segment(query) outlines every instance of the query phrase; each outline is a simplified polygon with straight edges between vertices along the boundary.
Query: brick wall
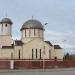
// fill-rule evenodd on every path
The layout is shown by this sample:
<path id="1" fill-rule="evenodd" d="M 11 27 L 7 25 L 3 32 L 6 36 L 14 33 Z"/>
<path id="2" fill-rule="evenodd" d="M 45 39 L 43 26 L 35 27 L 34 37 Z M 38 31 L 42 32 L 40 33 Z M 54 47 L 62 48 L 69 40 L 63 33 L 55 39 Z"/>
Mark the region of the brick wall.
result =
<path id="1" fill-rule="evenodd" d="M 10 62 L 8 61 L 0 61 L 0 69 L 10 69 Z"/>
<path id="2" fill-rule="evenodd" d="M 32 61 L 20 60 L 14 60 L 14 69 L 38 69 L 47 68 L 45 69 L 54 68 L 71 68 L 75 67 L 75 60 L 71 61 L 70 60 L 60 61 L 52 61 L 48 60 L 47 62 L 47 60 L 43 62 L 43 60 L 39 61 L 38 59 L 38 61 L 34 60 L 35 61 L 30 60 Z M 5 60 L 0 60 L 0 69 L 10 69 L 10 60 L 6 60 L 4 61 Z M 43 66 L 44 64 L 44 68 Z"/>

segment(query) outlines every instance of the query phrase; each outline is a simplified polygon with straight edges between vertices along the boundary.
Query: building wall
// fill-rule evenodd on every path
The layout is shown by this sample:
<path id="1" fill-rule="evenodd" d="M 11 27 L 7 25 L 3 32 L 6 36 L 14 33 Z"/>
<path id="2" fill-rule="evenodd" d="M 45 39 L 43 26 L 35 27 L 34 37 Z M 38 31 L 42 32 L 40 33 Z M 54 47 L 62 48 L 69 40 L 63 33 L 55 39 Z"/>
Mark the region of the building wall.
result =
<path id="1" fill-rule="evenodd" d="M 0 45 L 3 46 L 11 46 L 12 43 L 13 45 L 13 41 L 11 36 L 7 35 L 2 35 L 4 36 L 0 36 Z"/>
<path id="2" fill-rule="evenodd" d="M 14 53 L 14 49 L 0 49 L 0 59 L 12 59 L 13 57 L 12 53 L 13 55 Z"/>
<path id="3" fill-rule="evenodd" d="M 64 55 L 63 50 L 61 49 L 55 49 L 55 53 L 54 51 L 55 55 L 56 58 L 57 56 L 57 59 L 63 59 Z"/>
<path id="4" fill-rule="evenodd" d="M 33 59 L 40 59 L 40 48 L 41 50 L 41 59 L 50 59 L 49 52 L 50 49 L 51 51 L 50 56 L 51 54 L 51 59 L 55 58 L 54 57 L 54 56 L 53 52 L 54 54 L 53 49 L 54 48 L 50 47 L 51 46 L 40 39 L 39 38 L 35 38 L 34 40 L 29 42 L 29 43 L 23 45 L 23 58 L 26 59 L 32 59 L 32 48 L 34 52 L 33 53 Z M 36 55 L 36 48 L 37 50 L 37 58 Z"/>
<path id="5" fill-rule="evenodd" d="M 30 38 L 28 38 L 28 40 L 24 40 L 24 41 L 27 41 L 27 42 L 24 43 L 23 46 L 15 46 L 14 49 L 0 49 L 0 58 L 2 58 L 2 59 L 11 59 L 12 56 L 11 56 L 11 52 L 13 54 L 13 59 L 32 59 L 32 48 L 34 52 L 33 52 L 33 55 L 34 55 L 33 59 L 54 59 L 56 56 L 58 59 L 63 59 L 64 53 L 63 53 L 63 50 L 60 49 L 56 49 L 55 51 L 53 46 L 51 46 L 42 40 L 41 38 L 34 38 L 30 40 Z M 3 45 L 8 46 L 11 44 L 11 40 L 10 40 L 11 38 L 9 39 L 9 37 L 4 37 L 4 38 L 2 38 L 2 40 L 0 41 L 0 43 L 2 43 L 1 45 L 3 44 Z M 40 49 L 41 49 L 41 58 L 40 58 Z M 37 57 L 36 57 L 36 49 L 37 49 Z M 30 41 L 28 41 L 29 39 Z M 20 51 L 20 53 L 19 52 Z M 3 42 L 3 43 L 2 43 Z"/>
<path id="6" fill-rule="evenodd" d="M 22 51 L 22 46 L 15 46 L 14 55 L 14 59 L 22 59 L 23 55 L 22 57 L 23 53 L 22 55 L 23 51 L 22 53 L 23 49 Z"/>

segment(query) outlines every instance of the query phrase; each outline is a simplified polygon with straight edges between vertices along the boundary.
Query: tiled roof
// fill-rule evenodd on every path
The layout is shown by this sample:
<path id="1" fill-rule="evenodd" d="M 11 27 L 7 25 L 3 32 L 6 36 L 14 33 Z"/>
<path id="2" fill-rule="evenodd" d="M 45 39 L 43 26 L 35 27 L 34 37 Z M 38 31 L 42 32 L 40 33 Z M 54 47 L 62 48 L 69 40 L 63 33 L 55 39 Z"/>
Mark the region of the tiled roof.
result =
<path id="1" fill-rule="evenodd" d="M 12 46 L 2 46 L 2 48 L 6 49 L 10 49 L 14 48 L 14 44 L 10 45 Z"/>
<path id="2" fill-rule="evenodd" d="M 47 43 L 51 46 L 53 46 L 50 41 L 44 41 Z"/>
<path id="3" fill-rule="evenodd" d="M 15 40 L 15 45 L 18 46 L 22 46 L 23 44 L 24 43 L 20 40 Z"/>
<path id="4" fill-rule="evenodd" d="M 63 49 L 58 45 L 54 45 L 54 49 Z"/>

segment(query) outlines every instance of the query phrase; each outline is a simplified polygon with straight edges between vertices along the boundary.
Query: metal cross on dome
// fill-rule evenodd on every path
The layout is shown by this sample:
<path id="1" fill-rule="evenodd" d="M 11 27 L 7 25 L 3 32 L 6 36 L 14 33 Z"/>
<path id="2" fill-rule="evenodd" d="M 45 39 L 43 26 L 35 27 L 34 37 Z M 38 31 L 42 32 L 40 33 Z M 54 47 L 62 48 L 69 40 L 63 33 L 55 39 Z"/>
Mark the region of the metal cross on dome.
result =
<path id="1" fill-rule="evenodd" d="M 34 16 L 32 16 L 32 21 L 34 18 Z"/>

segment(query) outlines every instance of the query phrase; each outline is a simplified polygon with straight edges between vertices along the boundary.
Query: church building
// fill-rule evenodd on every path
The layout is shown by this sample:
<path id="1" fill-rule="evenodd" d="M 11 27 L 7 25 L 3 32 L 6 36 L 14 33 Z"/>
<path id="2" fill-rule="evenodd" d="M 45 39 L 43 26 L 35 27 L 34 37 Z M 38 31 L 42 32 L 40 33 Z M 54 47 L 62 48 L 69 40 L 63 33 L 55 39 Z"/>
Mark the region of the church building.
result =
<path id="1" fill-rule="evenodd" d="M 31 19 L 26 21 L 22 26 L 20 30 L 21 34 L 21 39 L 19 40 L 13 40 L 12 37 L 12 29 L 13 21 L 12 23 L 11 19 L 7 18 L 3 18 L 0 22 L 0 59 L 16 59 L 20 60 L 23 59 L 27 60 L 25 59 L 29 60 L 30 59 L 32 60 L 49 59 L 47 60 L 51 59 L 49 60 L 53 59 L 51 60 L 55 59 L 59 60 L 63 60 L 64 52 L 63 54 L 63 49 L 58 45 L 51 45 L 53 44 L 49 41 L 43 41 L 45 40 L 44 37 L 44 27 L 41 22 L 35 19 Z"/>

